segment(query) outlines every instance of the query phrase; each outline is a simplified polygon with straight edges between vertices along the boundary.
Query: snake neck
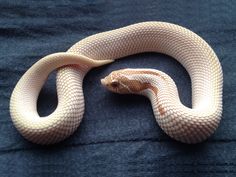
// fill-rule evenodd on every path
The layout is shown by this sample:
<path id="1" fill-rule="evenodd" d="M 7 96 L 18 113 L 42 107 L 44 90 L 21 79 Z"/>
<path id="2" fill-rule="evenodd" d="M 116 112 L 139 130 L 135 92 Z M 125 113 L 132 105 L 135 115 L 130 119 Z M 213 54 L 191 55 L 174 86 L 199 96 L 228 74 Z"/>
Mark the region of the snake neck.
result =
<path id="1" fill-rule="evenodd" d="M 147 69 L 145 70 L 139 70 L 140 74 L 138 77 L 138 79 L 142 85 L 143 89 L 140 90 L 139 94 L 143 95 L 149 98 L 152 103 L 153 103 L 168 102 L 166 101 L 180 105 L 182 105 L 180 100 L 177 88 L 173 80 L 166 74 L 160 71 L 155 70 L 151 69 Z"/>

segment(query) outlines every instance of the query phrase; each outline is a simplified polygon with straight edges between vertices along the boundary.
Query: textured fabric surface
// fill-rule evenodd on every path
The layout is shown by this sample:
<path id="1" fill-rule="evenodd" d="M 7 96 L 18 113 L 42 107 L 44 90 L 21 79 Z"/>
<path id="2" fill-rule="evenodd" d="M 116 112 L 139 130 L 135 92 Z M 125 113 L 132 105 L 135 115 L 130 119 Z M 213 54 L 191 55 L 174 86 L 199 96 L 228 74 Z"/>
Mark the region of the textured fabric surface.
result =
<path id="1" fill-rule="evenodd" d="M 235 73 L 236 69 L 236 41 L 236 1 L 230 0 L 223 1 L 217 0 L 190 2 L 186 0 L 175 1 L 158 0 L 139 1 L 135 0 L 129 1 L 82 1 L 78 2 L 68 1 L 49 1 L 35 2 L 19 0 L 20 1 L 0 1 L 0 97 L 0 177 L 17 176 L 161 176 L 235 176 L 236 144 L 236 121 L 235 117 L 236 91 Z M 181 99 L 186 106 L 191 105 L 191 89 L 189 77 L 183 67 L 170 57 L 159 54 L 149 53 L 132 56 L 116 62 L 111 65 L 92 70 L 85 78 L 84 83 L 85 102 L 86 106 L 84 118 L 79 128 L 72 137 L 59 144 L 47 147 L 35 145 L 23 139 L 14 127 L 11 121 L 8 109 L 10 95 L 16 83 L 25 71 L 35 62 L 42 57 L 48 54 L 61 51 L 66 51 L 71 45 L 89 35 L 138 22 L 151 20 L 172 22 L 184 26 L 195 32 L 205 39 L 212 47 L 220 59 L 223 68 L 224 80 L 223 115 L 221 123 L 215 134 L 205 142 L 197 145 L 187 145 L 176 142 L 163 133 L 156 123 L 152 111 L 151 105 L 147 99 L 141 96 L 123 95 L 117 95 L 106 91 L 100 84 L 100 79 L 115 69 L 131 67 L 147 67 L 161 70 L 170 75 L 175 81 L 178 87 Z M 42 91 L 38 103 L 39 115 L 46 115 L 55 109 L 57 102 L 55 87 L 55 74 L 52 74 Z"/>

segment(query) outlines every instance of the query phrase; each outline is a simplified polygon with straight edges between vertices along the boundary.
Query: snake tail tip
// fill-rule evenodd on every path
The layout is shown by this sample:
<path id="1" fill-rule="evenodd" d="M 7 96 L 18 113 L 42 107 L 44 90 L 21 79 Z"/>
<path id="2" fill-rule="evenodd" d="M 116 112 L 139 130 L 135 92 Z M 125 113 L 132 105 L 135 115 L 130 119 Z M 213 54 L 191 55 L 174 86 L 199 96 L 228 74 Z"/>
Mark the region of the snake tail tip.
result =
<path id="1" fill-rule="evenodd" d="M 98 67 L 104 65 L 109 64 L 115 61 L 113 60 L 99 60 L 94 62 L 94 67 Z"/>

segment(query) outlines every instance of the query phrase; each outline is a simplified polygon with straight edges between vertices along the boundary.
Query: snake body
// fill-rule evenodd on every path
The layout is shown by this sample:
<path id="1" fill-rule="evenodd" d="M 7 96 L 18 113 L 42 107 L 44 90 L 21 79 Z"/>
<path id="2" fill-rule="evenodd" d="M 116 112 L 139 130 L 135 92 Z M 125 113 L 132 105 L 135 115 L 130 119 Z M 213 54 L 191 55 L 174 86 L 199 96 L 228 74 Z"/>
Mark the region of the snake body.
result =
<path id="1" fill-rule="evenodd" d="M 199 36 L 186 28 L 173 24 L 162 22 L 144 22 L 113 30 L 96 34 L 88 37 L 80 41 L 74 45 L 66 52 L 49 55 L 36 62 L 22 77 L 18 82 L 12 94 L 10 102 L 10 113 L 14 124 L 20 133 L 27 139 L 38 144 L 51 144 L 59 142 L 63 140 L 72 134 L 76 130 L 80 123 L 84 112 L 84 101 L 82 87 L 83 78 L 91 68 L 107 64 L 115 60 L 126 56 L 143 52 L 160 52 L 171 56 L 181 63 L 186 69 L 190 75 L 192 87 L 192 108 L 185 107 L 180 101 L 175 83 L 169 76 L 160 71 L 149 69 L 127 69 L 115 71 L 102 80 L 102 84 L 106 86 L 111 91 L 119 93 L 132 93 L 146 95 L 151 101 L 155 118 L 162 129 L 173 138 L 184 143 L 197 143 L 202 141 L 209 137 L 217 128 L 221 118 L 222 110 L 222 87 L 223 79 L 221 66 L 216 55 L 209 45 Z M 56 110 L 51 114 L 43 118 L 38 115 L 37 110 L 37 99 L 40 91 L 49 74 L 57 68 L 57 82 L 58 104 Z"/>

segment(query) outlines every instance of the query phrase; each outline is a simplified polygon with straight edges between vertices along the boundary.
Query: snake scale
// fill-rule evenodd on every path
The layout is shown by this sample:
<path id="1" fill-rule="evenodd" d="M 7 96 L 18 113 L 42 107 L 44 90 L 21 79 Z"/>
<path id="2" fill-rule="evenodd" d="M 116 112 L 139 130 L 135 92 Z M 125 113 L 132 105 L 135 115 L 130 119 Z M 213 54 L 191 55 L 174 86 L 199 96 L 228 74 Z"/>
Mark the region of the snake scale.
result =
<path id="1" fill-rule="evenodd" d="M 157 122 L 163 131 L 176 140 L 186 143 L 196 143 L 201 142 L 208 138 L 217 128 L 221 118 L 222 110 L 222 91 L 223 77 L 221 65 L 216 55 L 210 46 L 200 36 L 185 28 L 177 25 L 164 22 L 142 22 L 110 31 L 99 33 L 88 37 L 75 44 L 66 52 L 51 54 L 41 59 L 37 62 L 21 77 L 13 91 L 10 101 L 10 113 L 14 124 L 18 131 L 28 140 L 38 144 L 51 144 L 59 142 L 70 136 L 78 127 L 82 119 L 84 111 L 84 100 L 82 87 L 83 79 L 86 74 L 90 69 L 110 63 L 117 59 L 130 55 L 145 52 L 159 52 L 170 56 L 174 58 L 183 65 L 189 74 L 191 79 L 192 91 L 192 108 L 185 107 L 180 101 L 177 88 L 173 80 L 166 74 L 160 71 L 152 69 L 125 69 L 114 71 L 100 82 L 109 90 L 117 93 L 126 94 L 130 93 L 143 95 L 149 98 L 152 104 L 154 115 Z M 45 82 L 49 74 L 56 69 L 57 71 L 57 85 L 58 103 L 57 107 L 53 113 L 43 118 L 38 115 L 37 108 L 37 101 L 39 93 Z"/>

